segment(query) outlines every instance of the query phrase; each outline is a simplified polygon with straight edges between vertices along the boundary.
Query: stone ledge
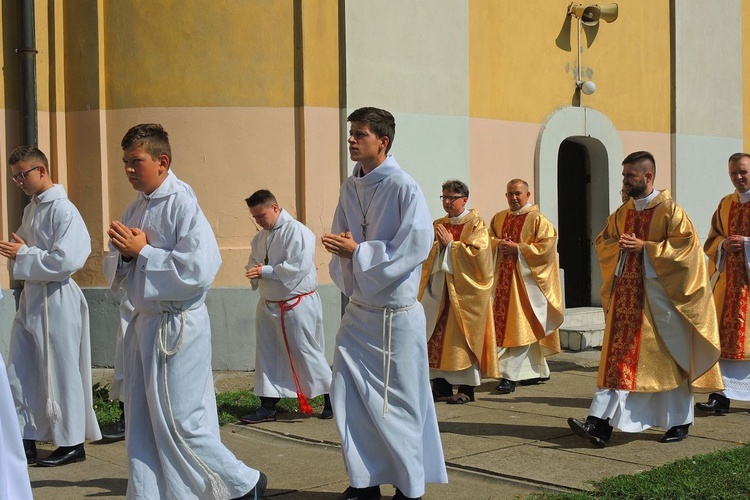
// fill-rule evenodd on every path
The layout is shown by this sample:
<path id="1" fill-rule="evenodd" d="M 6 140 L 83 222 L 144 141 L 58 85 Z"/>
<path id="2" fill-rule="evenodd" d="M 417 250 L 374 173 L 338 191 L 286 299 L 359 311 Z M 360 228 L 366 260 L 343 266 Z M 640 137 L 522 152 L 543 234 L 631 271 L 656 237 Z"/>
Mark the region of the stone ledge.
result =
<path id="1" fill-rule="evenodd" d="M 560 328 L 560 339 L 562 348 L 574 351 L 581 351 L 593 348 L 601 347 L 603 342 L 604 324 L 599 325 L 593 325 L 584 327 L 570 328 Z"/>

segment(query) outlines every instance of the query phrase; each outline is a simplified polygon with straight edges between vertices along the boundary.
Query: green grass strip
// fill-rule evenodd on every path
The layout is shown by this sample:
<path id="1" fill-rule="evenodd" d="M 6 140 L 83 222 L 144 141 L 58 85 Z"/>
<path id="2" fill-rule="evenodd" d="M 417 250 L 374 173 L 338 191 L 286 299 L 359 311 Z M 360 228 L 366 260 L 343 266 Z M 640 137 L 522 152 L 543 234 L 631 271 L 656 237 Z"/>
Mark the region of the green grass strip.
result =
<path id="1" fill-rule="evenodd" d="M 750 498 L 750 446 L 741 444 L 735 448 L 687 458 L 634 475 L 621 475 L 594 482 L 595 489 L 587 493 L 565 494 L 554 494 L 550 493 L 534 495 L 527 498 L 543 500 L 615 499 L 621 500 L 672 499 L 731 499 Z"/>

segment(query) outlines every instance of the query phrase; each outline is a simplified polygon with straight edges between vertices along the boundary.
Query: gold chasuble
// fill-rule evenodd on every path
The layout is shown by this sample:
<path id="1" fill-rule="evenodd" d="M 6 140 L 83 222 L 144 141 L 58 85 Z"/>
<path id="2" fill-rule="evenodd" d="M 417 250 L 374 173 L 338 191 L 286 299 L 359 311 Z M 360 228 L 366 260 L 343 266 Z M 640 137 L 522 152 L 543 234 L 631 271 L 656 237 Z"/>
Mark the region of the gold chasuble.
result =
<path id="1" fill-rule="evenodd" d="M 629 200 L 608 217 L 606 226 L 596 239 L 596 248 L 599 256 L 603 282 L 601 292 L 606 323 L 597 383 L 598 387 L 638 392 L 662 392 L 675 389 L 687 378 L 695 392 L 713 392 L 724 389 L 718 366 L 719 342 L 714 304 L 709 287 L 705 258 L 693 225 L 687 215 L 666 190 L 656 195 L 641 212 L 636 210 L 633 200 Z M 644 242 L 643 253 L 620 252 L 619 239 L 622 234 L 633 234 Z M 647 255 L 657 277 L 647 277 L 643 254 Z M 615 276 L 619 262 L 620 276 Z"/>
<path id="2" fill-rule="evenodd" d="M 434 226 L 441 224 L 452 233 L 454 241 L 445 247 L 446 257 L 440 250 L 439 242 L 435 241 L 427 259 L 423 264 L 418 300 L 422 301 L 427 287 L 443 287 L 434 330 L 428 332 L 428 355 L 430 367 L 444 371 L 458 371 L 470 368 L 475 362 L 486 377 L 494 378 L 498 376 L 497 358 L 494 337 L 494 330 L 491 308 L 493 276 L 492 255 L 486 226 L 475 210 L 471 210 L 454 224 L 446 217 L 434 221 Z M 433 274 L 436 259 L 449 258 L 453 272 Z M 431 283 L 432 279 L 441 279 L 441 283 Z"/>
<path id="3" fill-rule="evenodd" d="M 507 238 L 518 244 L 519 251 L 530 268 L 531 276 L 546 300 L 547 310 L 543 325 L 531 304 L 524 279 L 524 270 L 518 261 L 519 256 L 497 256 L 494 307 L 496 345 L 504 348 L 530 345 L 539 341 L 545 357 L 560 352 L 559 328 L 563 320 L 563 299 L 556 248 L 557 233 L 554 227 L 539 210 L 538 205 L 526 206 L 514 213 L 507 210 L 497 213 L 491 221 L 489 232 L 495 249 L 498 241 Z"/>
<path id="4" fill-rule="evenodd" d="M 721 347 L 721 359 L 732 360 L 750 360 L 750 324 L 748 324 L 748 273 L 745 261 L 746 257 L 744 252 L 725 252 L 723 270 L 719 274 L 713 291 L 719 326 L 719 332 Z M 723 242 L 727 237 L 735 235 L 750 236 L 750 203 L 741 203 L 736 192 L 723 198 L 712 218 L 711 229 L 704 246 L 705 251 L 709 258 L 709 273 L 715 276 L 717 259 Z"/>

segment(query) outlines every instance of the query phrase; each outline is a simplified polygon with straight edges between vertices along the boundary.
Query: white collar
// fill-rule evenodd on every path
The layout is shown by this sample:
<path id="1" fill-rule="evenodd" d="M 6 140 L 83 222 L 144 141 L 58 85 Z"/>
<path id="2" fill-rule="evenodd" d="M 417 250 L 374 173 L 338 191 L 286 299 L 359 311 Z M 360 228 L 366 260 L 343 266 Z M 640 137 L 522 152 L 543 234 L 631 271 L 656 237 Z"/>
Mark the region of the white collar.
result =
<path id="1" fill-rule="evenodd" d="M 464 211 L 462 213 L 455 217 L 449 217 L 449 220 L 451 224 L 457 224 L 459 220 L 465 216 L 469 213 L 469 209 L 465 207 Z"/>
<path id="2" fill-rule="evenodd" d="M 643 211 L 650 202 L 659 194 L 658 190 L 654 189 L 651 194 L 644 198 L 640 199 L 633 199 L 636 211 Z"/>

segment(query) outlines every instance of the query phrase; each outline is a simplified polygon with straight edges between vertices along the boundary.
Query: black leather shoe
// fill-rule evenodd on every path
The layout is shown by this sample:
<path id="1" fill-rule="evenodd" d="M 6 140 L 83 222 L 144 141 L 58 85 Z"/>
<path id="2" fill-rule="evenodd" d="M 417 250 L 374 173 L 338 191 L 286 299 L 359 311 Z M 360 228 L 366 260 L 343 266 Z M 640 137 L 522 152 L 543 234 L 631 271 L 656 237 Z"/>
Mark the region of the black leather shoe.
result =
<path id="1" fill-rule="evenodd" d="M 260 472 L 259 480 L 253 488 L 249 492 L 244 495 L 232 500 L 258 500 L 263 499 L 267 488 L 267 477 L 264 473 Z"/>
<path id="2" fill-rule="evenodd" d="M 378 500 L 382 498 L 379 485 L 365 488 L 355 488 L 350 486 L 339 496 L 337 500 Z"/>
<path id="3" fill-rule="evenodd" d="M 66 465 L 71 463 L 84 461 L 86 460 L 86 456 L 83 443 L 79 444 L 80 445 L 59 447 L 46 458 L 37 458 L 36 461 L 37 466 L 52 467 Z"/>
<path id="4" fill-rule="evenodd" d="M 551 380 L 550 379 L 550 377 L 542 377 L 538 378 L 534 378 L 518 381 L 518 385 L 525 386 L 537 385 L 537 384 Z"/>
<path id="5" fill-rule="evenodd" d="M 27 460 L 27 464 L 31 464 L 35 463 L 37 456 L 37 451 L 35 443 L 35 440 L 30 440 L 24 439 L 23 442 L 25 454 Z"/>
<path id="6" fill-rule="evenodd" d="M 102 441 L 107 442 L 114 442 L 121 441 L 125 439 L 125 422 L 124 417 L 120 417 L 122 418 L 116 423 L 101 430 L 102 437 Z"/>
<path id="7" fill-rule="evenodd" d="M 515 391 L 516 383 L 517 382 L 502 378 L 498 384 L 495 389 L 498 393 L 503 394 L 509 394 Z"/>
<path id="8" fill-rule="evenodd" d="M 276 421 L 276 411 L 267 409 L 261 406 L 253 413 L 249 415 L 241 416 L 240 421 L 247 424 L 255 424 L 263 422 L 272 421 Z"/>
<path id="9" fill-rule="evenodd" d="M 320 416 L 321 419 L 331 419 L 334 417 L 330 398 L 330 394 L 324 394 L 324 408 Z"/>
<path id="10" fill-rule="evenodd" d="M 612 431 L 612 427 L 608 425 L 608 420 L 601 419 L 590 416 L 584 422 L 574 418 L 569 418 L 567 422 L 571 430 L 577 435 L 581 437 L 586 438 L 594 445 L 601 448 L 605 447 L 611 436 Z"/>
<path id="11" fill-rule="evenodd" d="M 713 393 L 709 395 L 708 403 L 698 403 L 695 405 L 698 410 L 705 412 L 712 412 L 718 415 L 723 415 L 728 413 L 730 408 L 730 400 L 721 394 Z"/>
<path id="12" fill-rule="evenodd" d="M 403 494 L 397 487 L 396 489 L 396 493 L 392 498 L 392 500 L 422 500 L 422 497 L 408 497 Z"/>
<path id="13" fill-rule="evenodd" d="M 660 442 L 665 443 L 669 443 L 682 441 L 688 436 L 689 424 L 686 424 L 672 427 L 660 438 Z"/>

